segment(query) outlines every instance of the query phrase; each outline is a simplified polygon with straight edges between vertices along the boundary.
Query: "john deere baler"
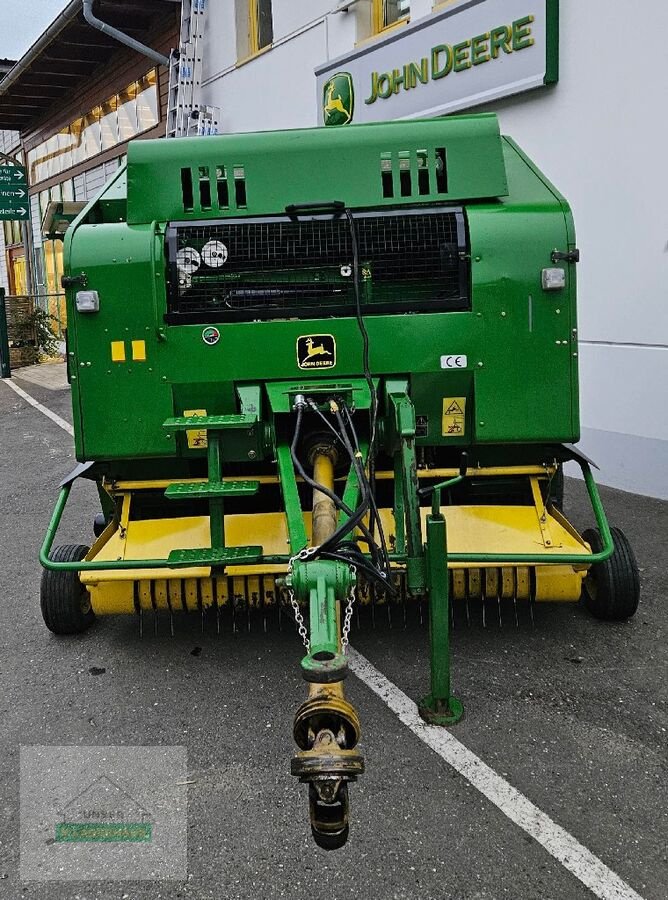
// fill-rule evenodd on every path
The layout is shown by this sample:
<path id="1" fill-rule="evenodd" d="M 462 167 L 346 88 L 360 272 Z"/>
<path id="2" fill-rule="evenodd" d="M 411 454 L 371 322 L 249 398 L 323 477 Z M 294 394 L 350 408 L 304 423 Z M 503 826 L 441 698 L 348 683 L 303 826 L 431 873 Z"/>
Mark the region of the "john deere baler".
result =
<path id="1" fill-rule="evenodd" d="M 632 616 L 638 601 L 637 567 L 625 537 L 607 524 L 588 462 L 571 446 L 579 439 L 575 268 L 578 257 L 571 214 L 563 197 L 509 138 L 501 137 L 493 114 L 372 125 L 131 143 L 126 164 L 71 225 L 65 236 L 68 348 L 78 468 L 63 485 L 42 551 L 42 609 L 47 626 L 57 634 L 82 631 L 101 615 L 193 612 L 241 627 L 286 613 L 294 619 L 306 651 L 300 664 L 309 694 L 295 716 L 293 773 L 308 784 L 312 833 L 322 847 L 340 847 L 348 835 L 348 784 L 363 772 L 358 713 L 345 698 L 346 653 L 353 608 L 394 610 L 399 622 L 411 604 L 428 602 L 431 642 L 431 691 L 419 704 L 425 720 L 453 724 L 462 712 L 450 689 L 448 643 L 451 606 L 476 602 L 489 617 L 505 606 L 581 599 L 600 618 Z M 96 481 L 101 499 L 94 544 L 51 548 L 72 484 L 78 476 Z M 562 465 L 570 459 L 582 468 L 598 529 L 580 534 L 561 513 Z"/>

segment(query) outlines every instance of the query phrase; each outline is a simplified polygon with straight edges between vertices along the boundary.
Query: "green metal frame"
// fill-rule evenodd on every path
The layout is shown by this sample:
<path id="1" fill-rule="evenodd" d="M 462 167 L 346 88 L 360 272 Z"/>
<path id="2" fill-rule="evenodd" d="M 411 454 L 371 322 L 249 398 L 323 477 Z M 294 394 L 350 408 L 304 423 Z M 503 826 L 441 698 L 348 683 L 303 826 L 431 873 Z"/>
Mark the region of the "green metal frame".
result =
<path id="1" fill-rule="evenodd" d="M 555 564 L 591 565 L 607 560 L 614 551 L 614 544 L 597 487 L 588 463 L 578 459 L 601 536 L 603 547 L 599 553 L 579 554 L 556 553 L 544 554 L 452 553 L 448 555 L 449 562 L 475 563 L 528 564 L 550 565 Z M 39 555 L 40 563 L 44 568 L 55 571 L 137 570 L 147 568 L 174 569 L 187 567 L 193 563 L 176 563 L 161 559 L 54 562 L 49 556 L 72 486 L 70 482 L 61 488 Z M 298 499 L 296 480 L 284 477 L 292 465 L 289 447 L 278 447 L 277 454 L 279 471 L 288 521 L 288 528 L 293 555 L 306 546 L 307 540 Z M 288 563 L 291 555 L 263 555 L 258 562 L 270 564 Z M 407 563 L 407 554 L 390 554 L 390 560 L 399 563 Z M 461 475 L 435 486 L 442 489 L 460 481 Z"/>
<path id="2" fill-rule="evenodd" d="M 463 714 L 463 707 L 460 701 L 451 694 L 449 629 L 450 625 L 449 604 L 449 580 L 447 566 L 447 531 L 444 517 L 439 513 L 427 516 L 426 566 L 429 592 L 430 664 L 431 692 L 418 703 L 418 709 L 423 719 L 431 724 L 444 726 L 456 723 Z"/>

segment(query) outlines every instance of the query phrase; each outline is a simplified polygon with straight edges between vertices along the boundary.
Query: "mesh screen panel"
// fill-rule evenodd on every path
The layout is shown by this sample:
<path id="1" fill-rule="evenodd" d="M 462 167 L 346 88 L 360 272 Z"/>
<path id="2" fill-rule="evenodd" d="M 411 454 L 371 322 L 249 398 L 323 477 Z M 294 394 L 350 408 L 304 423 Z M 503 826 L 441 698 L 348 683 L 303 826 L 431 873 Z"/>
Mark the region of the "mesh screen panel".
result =
<path id="1" fill-rule="evenodd" d="M 167 251 L 169 267 L 169 307 L 168 322 L 241 321 L 278 318 L 309 318 L 355 315 L 352 237 L 347 217 L 312 216 L 300 219 L 280 218 L 223 220 L 169 225 L 167 233 Z M 361 275 L 360 290 L 364 313 L 461 310 L 469 308 L 469 280 L 464 219 L 462 210 L 441 210 L 354 214 Z"/>

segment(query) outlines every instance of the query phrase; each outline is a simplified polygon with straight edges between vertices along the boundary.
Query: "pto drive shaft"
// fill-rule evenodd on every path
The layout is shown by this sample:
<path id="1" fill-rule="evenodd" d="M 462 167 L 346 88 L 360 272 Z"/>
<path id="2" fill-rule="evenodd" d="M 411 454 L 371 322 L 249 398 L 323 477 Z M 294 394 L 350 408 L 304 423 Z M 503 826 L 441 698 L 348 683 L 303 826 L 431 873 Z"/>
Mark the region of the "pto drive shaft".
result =
<path id="1" fill-rule="evenodd" d="M 338 849 L 346 843 L 349 830 L 348 783 L 364 772 L 364 758 L 355 749 L 360 737 L 360 725 L 357 712 L 345 698 L 343 684 L 347 669 L 342 651 L 340 606 L 355 582 L 349 566 L 335 560 L 295 560 L 290 578 L 291 588 L 299 599 L 308 599 L 310 620 L 310 640 L 307 655 L 302 661 L 302 672 L 309 685 L 309 696 L 296 713 L 293 731 L 300 751 L 292 758 L 291 773 L 309 785 L 309 804 L 312 833 L 317 844 L 325 849 Z M 321 546 L 337 528 L 337 511 L 333 500 L 324 492 L 314 489 L 312 514 L 313 546 Z M 315 482 L 333 492 L 334 480 L 335 448 L 329 445 L 315 447 L 312 457 Z"/>

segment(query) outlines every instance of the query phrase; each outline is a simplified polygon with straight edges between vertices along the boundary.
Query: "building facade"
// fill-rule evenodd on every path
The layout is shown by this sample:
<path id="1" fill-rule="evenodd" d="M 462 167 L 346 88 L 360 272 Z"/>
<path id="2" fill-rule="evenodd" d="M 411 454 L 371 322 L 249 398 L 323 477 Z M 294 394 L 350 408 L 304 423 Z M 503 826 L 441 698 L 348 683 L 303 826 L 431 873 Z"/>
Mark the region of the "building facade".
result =
<path id="1" fill-rule="evenodd" d="M 26 166 L 30 203 L 29 228 L 17 221 L 0 222 L 0 284 L 11 294 L 30 294 L 53 315 L 55 329 L 60 335 L 65 324 L 64 294 L 60 282 L 63 271 L 63 241 L 44 238 L 42 225 L 49 201 L 87 201 L 93 198 L 122 162 L 130 139 L 165 136 L 169 70 L 88 25 L 83 18 L 80 0 L 73 0 L 0 83 L 0 145 L 0 149 Z M 178 43 L 179 3 L 148 0 L 138 11 L 136 5 L 99 1 L 95 13 L 117 28 L 126 28 L 134 37 L 167 57 Z"/>
<path id="2" fill-rule="evenodd" d="M 562 0 L 561 4 L 508 0 L 358 0 L 354 3 L 326 0 L 233 0 L 209 4 L 202 84 L 203 101 L 221 108 L 220 131 L 230 132 L 323 125 L 323 78 L 337 72 L 364 73 L 365 81 L 356 85 L 353 122 L 441 114 L 445 112 L 496 111 L 503 132 L 512 136 L 566 196 L 574 211 L 581 260 L 578 264 L 582 447 L 601 467 L 602 482 L 625 489 L 668 499 L 668 420 L 662 399 L 668 380 L 668 188 L 663 170 L 668 128 L 663 111 L 668 93 L 668 75 L 663 44 L 668 27 L 668 6 L 655 0 L 642 5 L 642 59 L 634 61 L 621 50 L 629 45 L 629 17 L 603 0 Z M 545 20 L 556 12 L 558 34 L 545 49 Z M 529 17 L 523 29 L 514 49 L 512 26 Z M 447 77 L 433 78 L 451 64 Z M 545 403 L 549 403 L 550 385 L 545 385 Z M 505 47 L 503 28 L 511 29 Z M 446 47 L 432 59 L 432 49 Z M 455 47 L 459 59 L 448 59 Z"/>

